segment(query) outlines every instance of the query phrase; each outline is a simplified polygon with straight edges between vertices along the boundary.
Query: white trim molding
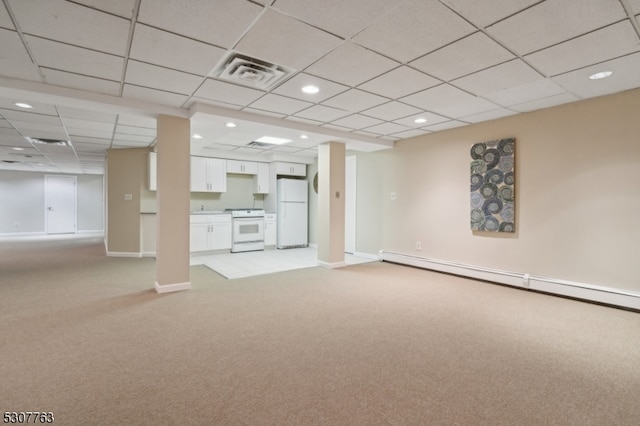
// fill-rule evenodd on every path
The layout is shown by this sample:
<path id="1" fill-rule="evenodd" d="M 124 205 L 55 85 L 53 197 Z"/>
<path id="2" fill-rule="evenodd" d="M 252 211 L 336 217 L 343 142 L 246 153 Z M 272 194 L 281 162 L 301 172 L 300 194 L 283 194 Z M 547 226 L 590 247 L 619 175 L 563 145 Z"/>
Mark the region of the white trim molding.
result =
<path id="1" fill-rule="evenodd" d="M 359 257 L 375 260 L 380 260 L 380 258 L 378 255 L 374 254 L 367 253 L 361 252 L 354 252 L 353 255 Z"/>
<path id="2" fill-rule="evenodd" d="M 381 250 L 379 254 L 379 260 L 472 278 L 552 294 L 560 295 L 583 300 L 617 306 L 636 310 L 640 310 L 640 293 L 626 290 L 558 279 L 500 270 L 421 257 Z"/>
<path id="3" fill-rule="evenodd" d="M 107 251 L 107 256 L 110 257 L 118 257 L 137 258 L 141 258 L 142 254 L 139 252 L 111 252 Z"/>
<path id="4" fill-rule="evenodd" d="M 157 293 L 161 294 L 166 293 L 175 292 L 179 291 L 190 290 L 192 287 L 190 282 L 177 283 L 173 284 L 169 284 L 161 285 L 156 281 L 154 287 Z"/>
<path id="5" fill-rule="evenodd" d="M 317 260 L 317 265 L 325 268 L 332 269 L 343 267 L 347 266 L 346 265 L 346 262 L 342 261 L 343 262 L 337 262 L 329 263 Z"/>

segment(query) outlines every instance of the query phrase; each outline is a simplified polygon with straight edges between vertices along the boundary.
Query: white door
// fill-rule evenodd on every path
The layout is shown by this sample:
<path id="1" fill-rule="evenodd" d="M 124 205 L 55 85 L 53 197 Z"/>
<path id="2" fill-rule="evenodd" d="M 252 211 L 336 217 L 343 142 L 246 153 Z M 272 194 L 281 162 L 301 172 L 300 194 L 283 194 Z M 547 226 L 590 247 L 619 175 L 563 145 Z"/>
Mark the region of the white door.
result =
<path id="1" fill-rule="evenodd" d="M 46 232 L 49 234 L 76 233 L 76 218 L 77 214 L 76 207 L 76 184 L 77 178 L 74 176 L 50 175 L 45 175 L 45 216 Z"/>
<path id="2" fill-rule="evenodd" d="M 345 173 L 345 252 L 353 254 L 356 250 L 356 156 L 346 156 Z"/>

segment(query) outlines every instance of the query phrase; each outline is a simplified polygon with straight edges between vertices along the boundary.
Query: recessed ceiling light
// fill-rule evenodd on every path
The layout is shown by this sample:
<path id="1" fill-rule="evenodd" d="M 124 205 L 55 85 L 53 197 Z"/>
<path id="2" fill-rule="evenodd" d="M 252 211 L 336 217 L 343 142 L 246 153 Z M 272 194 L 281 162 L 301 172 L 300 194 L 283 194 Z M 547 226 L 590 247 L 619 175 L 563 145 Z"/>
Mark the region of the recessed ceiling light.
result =
<path id="1" fill-rule="evenodd" d="M 14 147 L 11 149 L 18 151 L 23 151 L 24 149 L 25 148 L 18 147 Z"/>
<path id="2" fill-rule="evenodd" d="M 306 87 L 305 85 L 302 89 L 303 92 L 309 94 L 314 94 L 319 92 L 319 88 L 317 86 L 311 85 L 307 85 Z"/>
<path id="3" fill-rule="evenodd" d="M 302 139 L 306 139 L 310 138 L 305 134 L 303 134 L 299 137 Z"/>
<path id="4" fill-rule="evenodd" d="M 595 73 L 589 76 L 589 79 L 594 80 L 596 80 L 606 78 L 612 75 L 614 73 L 610 71 L 605 71 L 601 72 Z"/>
<path id="5" fill-rule="evenodd" d="M 232 122 L 228 122 L 224 125 L 227 127 L 232 128 L 237 127 L 237 124 L 236 124 Z"/>
<path id="6" fill-rule="evenodd" d="M 427 122 L 427 119 L 422 117 L 419 117 L 414 120 L 415 123 L 423 123 Z"/>
<path id="7" fill-rule="evenodd" d="M 18 106 L 18 107 L 26 109 L 30 109 L 34 107 L 33 106 L 29 104 L 20 102 L 16 102 L 18 103 L 14 103 L 14 105 Z"/>
<path id="8" fill-rule="evenodd" d="M 202 136 L 198 134 L 194 134 L 193 137 L 195 139 L 202 139 Z"/>
<path id="9" fill-rule="evenodd" d="M 279 145 L 290 142 L 292 140 L 280 138 L 267 136 L 264 136 L 257 139 L 256 138 L 256 142 Z"/>

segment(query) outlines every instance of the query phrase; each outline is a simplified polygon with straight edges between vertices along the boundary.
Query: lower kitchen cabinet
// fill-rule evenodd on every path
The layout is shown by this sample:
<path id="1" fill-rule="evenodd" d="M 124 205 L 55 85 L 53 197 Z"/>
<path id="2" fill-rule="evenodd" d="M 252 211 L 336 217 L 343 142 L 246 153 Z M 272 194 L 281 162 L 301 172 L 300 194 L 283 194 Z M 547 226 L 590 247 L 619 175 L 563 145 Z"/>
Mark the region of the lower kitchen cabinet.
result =
<path id="1" fill-rule="evenodd" d="M 277 242 L 277 230 L 276 213 L 269 213 L 265 214 L 264 223 L 264 242 L 265 246 L 275 246 Z"/>
<path id="2" fill-rule="evenodd" d="M 199 214 L 197 215 L 191 215 L 190 224 L 190 252 L 231 249 L 231 234 L 232 230 L 231 221 L 231 216 L 228 214 L 213 215 Z"/>

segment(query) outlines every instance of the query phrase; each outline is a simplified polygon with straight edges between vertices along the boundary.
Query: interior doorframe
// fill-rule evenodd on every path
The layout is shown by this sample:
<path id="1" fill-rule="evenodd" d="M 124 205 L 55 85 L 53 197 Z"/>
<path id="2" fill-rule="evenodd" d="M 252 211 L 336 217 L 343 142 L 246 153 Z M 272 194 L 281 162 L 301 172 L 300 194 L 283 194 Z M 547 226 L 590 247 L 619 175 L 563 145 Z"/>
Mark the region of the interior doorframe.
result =
<path id="1" fill-rule="evenodd" d="M 49 182 L 50 179 L 60 178 L 71 179 L 73 180 L 73 229 L 70 233 L 77 233 L 78 229 L 78 204 L 77 199 L 78 193 L 77 176 L 69 175 L 56 175 L 47 174 L 45 177 L 45 186 L 44 191 L 45 203 L 44 207 L 45 225 L 45 233 L 48 234 L 50 233 L 50 229 L 48 209 L 51 193 L 50 195 Z"/>

